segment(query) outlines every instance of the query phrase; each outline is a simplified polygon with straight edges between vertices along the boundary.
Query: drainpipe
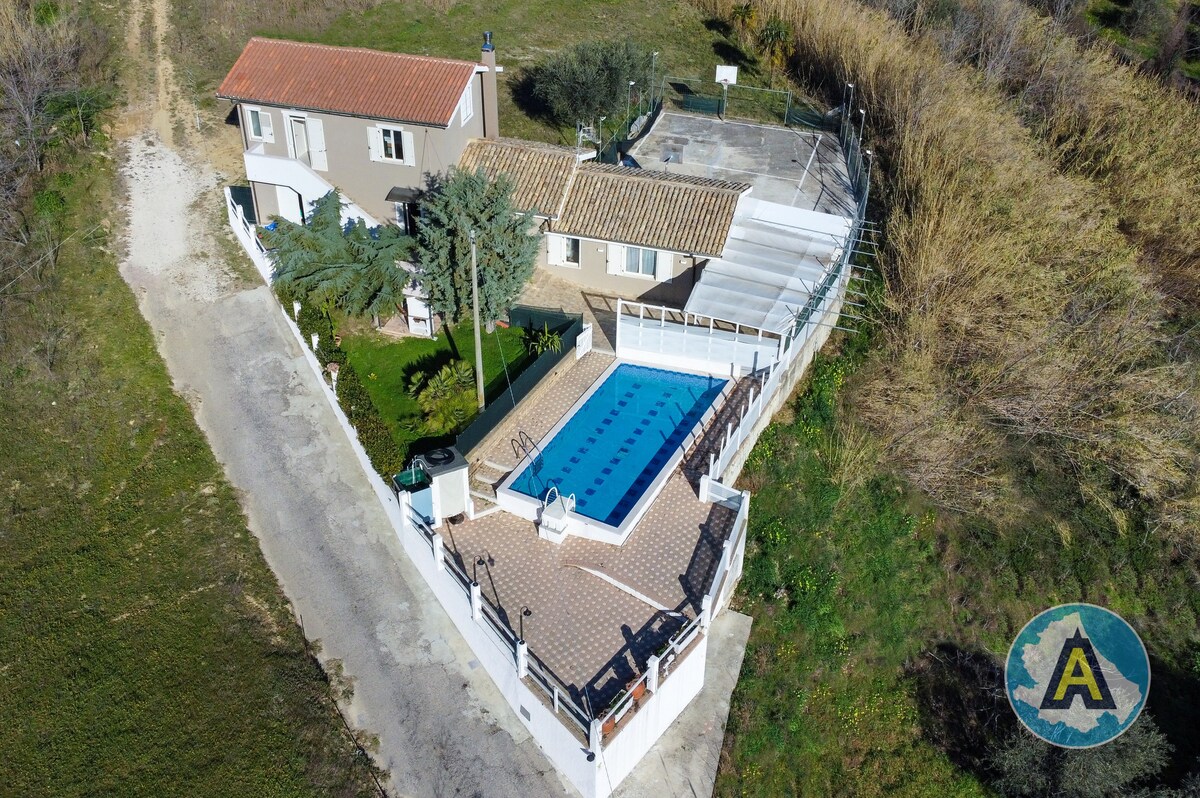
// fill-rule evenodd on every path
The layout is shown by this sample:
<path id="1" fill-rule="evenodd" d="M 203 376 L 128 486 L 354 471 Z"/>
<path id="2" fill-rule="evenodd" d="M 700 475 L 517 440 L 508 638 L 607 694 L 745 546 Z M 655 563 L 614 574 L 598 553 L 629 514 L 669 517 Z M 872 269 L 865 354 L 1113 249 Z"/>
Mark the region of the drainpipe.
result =
<path id="1" fill-rule="evenodd" d="M 484 137 L 488 139 L 494 139 L 499 138 L 497 72 L 495 49 L 491 41 L 492 33 L 488 30 L 484 35 L 484 41 L 481 54 L 481 61 L 486 70 L 482 76 L 482 94 Z"/>

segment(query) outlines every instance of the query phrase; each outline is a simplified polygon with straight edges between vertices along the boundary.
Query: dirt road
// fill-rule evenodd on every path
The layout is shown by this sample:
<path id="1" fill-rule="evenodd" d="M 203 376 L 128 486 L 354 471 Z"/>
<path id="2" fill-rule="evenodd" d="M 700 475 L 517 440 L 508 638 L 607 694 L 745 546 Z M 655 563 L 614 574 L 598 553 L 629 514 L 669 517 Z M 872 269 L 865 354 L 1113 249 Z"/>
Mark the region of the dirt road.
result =
<path id="1" fill-rule="evenodd" d="M 141 50 L 142 32 L 133 25 L 126 42 L 146 69 L 146 82 L 121 124 L 127 215 L 121 271 L 155 332 L 177 390 L 187 397 L 220 462 L 243 495 L 251 529 L 325 659 L 340 659 L 355 688 L 348 714 L 354 724 L 379 738 L 378 760 L 390 771 L 397 794 L 420 796 L 477 795 L 530 796 L 565 794 L 565 787 L 481 669 L 471 669 L 472 656 L 408 562 L 389 545 L 390 526 L 265 285 L 251 288 L 220 259 L 212 210 L 220 198 L 216 172 L 202 155 L 213 147 L 186 124 L 195 112 L 178 106 L 180 94 L 161 45 L 168 0 L 153 0 L 153 5 L 135 4 L 130 17 L 139 24 L 153 23 L 156 53 Z"/>

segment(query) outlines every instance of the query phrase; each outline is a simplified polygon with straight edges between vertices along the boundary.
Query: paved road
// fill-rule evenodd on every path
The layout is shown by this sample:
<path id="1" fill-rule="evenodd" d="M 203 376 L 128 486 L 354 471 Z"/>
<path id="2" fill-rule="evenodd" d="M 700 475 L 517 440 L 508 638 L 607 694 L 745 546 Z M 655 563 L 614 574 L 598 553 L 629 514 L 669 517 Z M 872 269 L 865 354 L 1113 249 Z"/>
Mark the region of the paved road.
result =
<path id="1" fill-rule="evenodd" d="M 481 669 L 471 670 L 472 655 L 410 564 L 390 542 L 390 526 L 266 286 L 248 288 L 207 253 L 218 251 L 203 225 L 210 214 L 194 212 L 193 201 L 210 208 L 217 196 L 214 176 L 202 167 L 187 163 L 152 137 L 131 141 L 124 171 L 128 193 L 128 228 L 122 274 L 135 291 L 179 391 L 188 398 L 231 482 L 242 491 L 251 529 L 260 538 L 264 555 L 303 618 L 308 636 L 321 642 L 323 658 L 339 658 L 355 684 L 351 721 L 380 737 L 380 760 L 390 769 L 398 794 L 409 796 L 538 796 L 570 793 Z"/>

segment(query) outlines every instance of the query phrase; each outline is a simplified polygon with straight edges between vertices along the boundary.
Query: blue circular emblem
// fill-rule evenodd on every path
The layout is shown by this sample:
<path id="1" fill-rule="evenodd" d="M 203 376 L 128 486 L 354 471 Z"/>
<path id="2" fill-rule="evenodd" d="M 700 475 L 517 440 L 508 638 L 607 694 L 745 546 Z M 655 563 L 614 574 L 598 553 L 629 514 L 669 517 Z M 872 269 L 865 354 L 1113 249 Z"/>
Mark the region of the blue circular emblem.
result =
<path id="1" fill-rule="evenodd" d="M 1119 736 L 1135 721 L 1145 706 L 1151 681 L 1148 654 L 1138 635 L 1124 619 L 1110 610 L 1090 604 L 1064 604 L 1044 611 L 1027 623 L 1011 645 L 1005 666 L 1005 685 L 1010 704 L 1023 725 L 1043 741 L 1065 748 L 1087 748 L 1102 745 Z"/>

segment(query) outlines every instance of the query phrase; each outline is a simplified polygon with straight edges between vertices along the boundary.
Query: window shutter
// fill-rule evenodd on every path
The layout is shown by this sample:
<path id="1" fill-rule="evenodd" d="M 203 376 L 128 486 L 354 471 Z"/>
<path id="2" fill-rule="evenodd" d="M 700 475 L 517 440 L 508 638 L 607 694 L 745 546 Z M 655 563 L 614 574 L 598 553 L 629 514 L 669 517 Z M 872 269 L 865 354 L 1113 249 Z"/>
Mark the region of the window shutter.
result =
<path id="1" fill-rule="evenodd" d="M 414 166 L 416 163 L 414 138 L 411 132 L 402 130 L 401 135 L 402 139 L 403 161 L 406 166 Z"/>
<path id="2" fill-rule="evenodd" d="M 328 171 L 328 165 L 326 147 L 323 129 L 323 124 L 321 120 L 309 117 L 306 121 L 306 132 L 308 139 L 309 155 L 311 166 L 315 171 Z"/>
<path id="3" fill-rule="evenodd" d="M 381 129 L 377 127 L 370 127 L 367 131 L 368 135 L 369 155 L 370 160 L 377 162 L 383 160 L 383 134 Z"/>
<path id="4" fill-rule="evenodd" d="M 656 255 L 655 272 L 655 280 L 658 282 L 664 282 L 673 278 L 673 269 L 674 257 L 673 253 L 662 251 L 657 251 Z"/>
<path id="5" fill-rule="evenodd" d="M 269 143 L 274 143 L 272 116 L 269 110 L 259 110 L 258 113 L 260 121 L 260 127 L 263 141 Z"/>
<path id="6" fill-rule="evenodd" d="M 625 271 L 625 247 L 622 245 L 609 243 L 607 249 L 607 274 L 623 274 Z"/>
<path id="7" fill-rule="evenodd" d="M 565 241 L 561 236 L 551 234 L 547 234 L 545 237 L 547 244 L 547 262 L 551 265 L 562 265 L 565 261 L 564 255 Z"/>

